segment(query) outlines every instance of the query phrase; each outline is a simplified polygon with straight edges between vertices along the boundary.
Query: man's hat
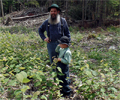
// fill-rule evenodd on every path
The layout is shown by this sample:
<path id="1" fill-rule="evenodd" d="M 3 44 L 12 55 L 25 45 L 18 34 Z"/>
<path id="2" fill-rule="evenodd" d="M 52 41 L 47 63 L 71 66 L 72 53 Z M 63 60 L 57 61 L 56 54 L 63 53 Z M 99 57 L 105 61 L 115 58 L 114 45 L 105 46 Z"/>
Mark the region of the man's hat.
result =
<path id="1" fill-rule="evenodd" d="M 70 39 L 66 36 L 62 36 L 58 41 L 59 44 L 67 44 L 69 47 L 70 43 Z"/>
<path id="2" fill-rule="evenodd" d="M 61 10 L 57 4 L 53 4 L 48 8 L 48 12 L 50 12 L 51 8 L 55 8 L 59 11 L 61 12 Z"/>

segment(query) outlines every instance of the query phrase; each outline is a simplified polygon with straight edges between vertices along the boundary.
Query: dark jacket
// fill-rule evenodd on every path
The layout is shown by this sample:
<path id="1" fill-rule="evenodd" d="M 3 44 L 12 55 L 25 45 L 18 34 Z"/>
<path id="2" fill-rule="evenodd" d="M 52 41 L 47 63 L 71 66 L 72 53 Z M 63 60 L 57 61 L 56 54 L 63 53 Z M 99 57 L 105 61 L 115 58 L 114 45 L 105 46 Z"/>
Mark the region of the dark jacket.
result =
<path id="1" fill-rule="evenodd" d="M 64 30 L 62 34 L 61 31 L 62 33 L 61 28 L 61 20 L 58 24 L 52 25 L 54 24 L 50 24 L 49 29 L 50 38 L 52 42 L 54 42 L 58 40 L 59 39 L 64 35 L 70 38 L 71 41 L 71 39 L 70 34 L 66 20 L 63 18 L 61 18 L 63 25 L 63 30 Z M 45 20 L 41 26 L 39 28 L 39 34 L 43 41 L 45 38 L 46 38 L 44 33 L 46 30 L 47 34 L 48 37 L 48 20 L 49 19 Z"/>

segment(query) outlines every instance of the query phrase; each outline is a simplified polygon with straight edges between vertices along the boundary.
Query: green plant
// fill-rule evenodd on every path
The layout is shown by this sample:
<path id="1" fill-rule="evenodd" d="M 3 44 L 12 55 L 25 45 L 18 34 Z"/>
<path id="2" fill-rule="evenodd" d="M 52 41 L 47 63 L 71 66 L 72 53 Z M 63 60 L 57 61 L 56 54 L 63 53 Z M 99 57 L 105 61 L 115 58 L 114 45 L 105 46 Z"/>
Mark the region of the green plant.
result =
<path id="1" fill-rule="evenodd" d="M 60 79 L 59 81 L 56 77 L 57 73 L 52 70 L 56 68 L 56 62 L 54 62 L 50 67 L 49 63 L 50 64 L 46 46 L 47 44 L 41 40 L 37 33 L 32 31 L 28 28 L 20 26 L 20 27 L 16 28 L 18 27 L 5 28 L 1 27 L 0 36 L 0 92 L 0 98 L 3 99 L 15 99 L 19 100 L 24 99 L 32 99 L 30 100 L 39 99 L 46 99 L 44 100 L 51 99 L 49 100 L 56 99 L 60 99 L 61 97 L 60 90 L 61 86 L 59 85 Z M 70 65 L 70 73 L 77 75 L 75 76 L 77 77 L 71 79 L 74 80 L 73 86 L 77 89 L 76 94 L 77 92 L 80 96 L 81 94 L 84 99 L 88 99 L 91 100 L 96 99 L 119 100 L 120 98 L 119 90 L 120 74 L 120 66 L 119 68 L 120 63 L 119 59 L 120 55 L 120 51 L 119 49 L 111 50 L 102 48 L 105 46 L 104 45 L 103 43 L 102 46 L 98 48 L 98 44 L 103 42 L 103 37 L 108 37 L 103 34 L 95 35 L 101 37 L 101 40 L 95 39 L 93 37 L 94 41 L 90 38 L 89 43 L 94 42 L 94 48 L 92 48 L 93 46 L 87 42 L 82 40 L 86 35 L 87 34 L 82 34 L 78 31 L 76 32 L 76 28 L 72 28 L 71 37 L 72 42 L 70 48 L 72 52 L 72 62 Z M 119 33 L 112 38 L 114 44 L 118 45 L 119 37 Z M 91 49 L 87 51 L 82 48 L 83 47 L 84 47 L 87 46 L 91 47 Z M 119 28 L 111 28 L 113 29 L 116 33 Z M 58 66 L 59 75 L 60 73 L 62 76 L 61 70 Z M 3 96 L 7 93 L 7 97 Z M 13 30 L 16 30 L 13 35 Z M 56 80 L 53 79 L 56 78 Z"/>

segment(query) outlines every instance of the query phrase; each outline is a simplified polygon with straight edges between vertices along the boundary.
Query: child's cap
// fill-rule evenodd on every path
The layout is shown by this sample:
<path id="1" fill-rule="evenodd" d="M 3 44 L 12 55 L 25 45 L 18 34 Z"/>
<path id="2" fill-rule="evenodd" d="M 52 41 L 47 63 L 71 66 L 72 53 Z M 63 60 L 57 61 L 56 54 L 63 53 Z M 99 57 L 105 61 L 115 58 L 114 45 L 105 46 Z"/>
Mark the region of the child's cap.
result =
<path id="1" fill-rule="evenodd" d="M 58 41 L 59 44 L 67 44 L 69 47 L 70 43 L 70 39 L 66 36 L 62 36 Z"/>

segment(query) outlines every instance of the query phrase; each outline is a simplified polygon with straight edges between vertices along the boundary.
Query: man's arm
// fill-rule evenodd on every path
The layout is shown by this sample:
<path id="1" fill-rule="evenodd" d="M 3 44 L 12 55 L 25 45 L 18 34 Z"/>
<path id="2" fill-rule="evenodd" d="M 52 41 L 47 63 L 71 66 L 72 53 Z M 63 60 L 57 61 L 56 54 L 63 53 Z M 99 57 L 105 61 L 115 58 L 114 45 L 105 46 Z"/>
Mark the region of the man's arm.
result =
<path id="1" fill-rule="evenodd" d="M 41 26 L 40 26 L 38 30 L 39 32 L 39 34 L 42 40 L 44 41 L 45 37 L 46 38 L 44 34 L 44 33 L 46 29 L 46 22 L 47 21 L 43 22 Z"/>
<path id="2" fill-rule="evenodd" d="M 69 37 L 70 41 L 71 39 L 70 32 L 68 26 L 68 25 L 65 19 L 63 19 L 64 21 L 64 35 L 68 37 Z"/>

